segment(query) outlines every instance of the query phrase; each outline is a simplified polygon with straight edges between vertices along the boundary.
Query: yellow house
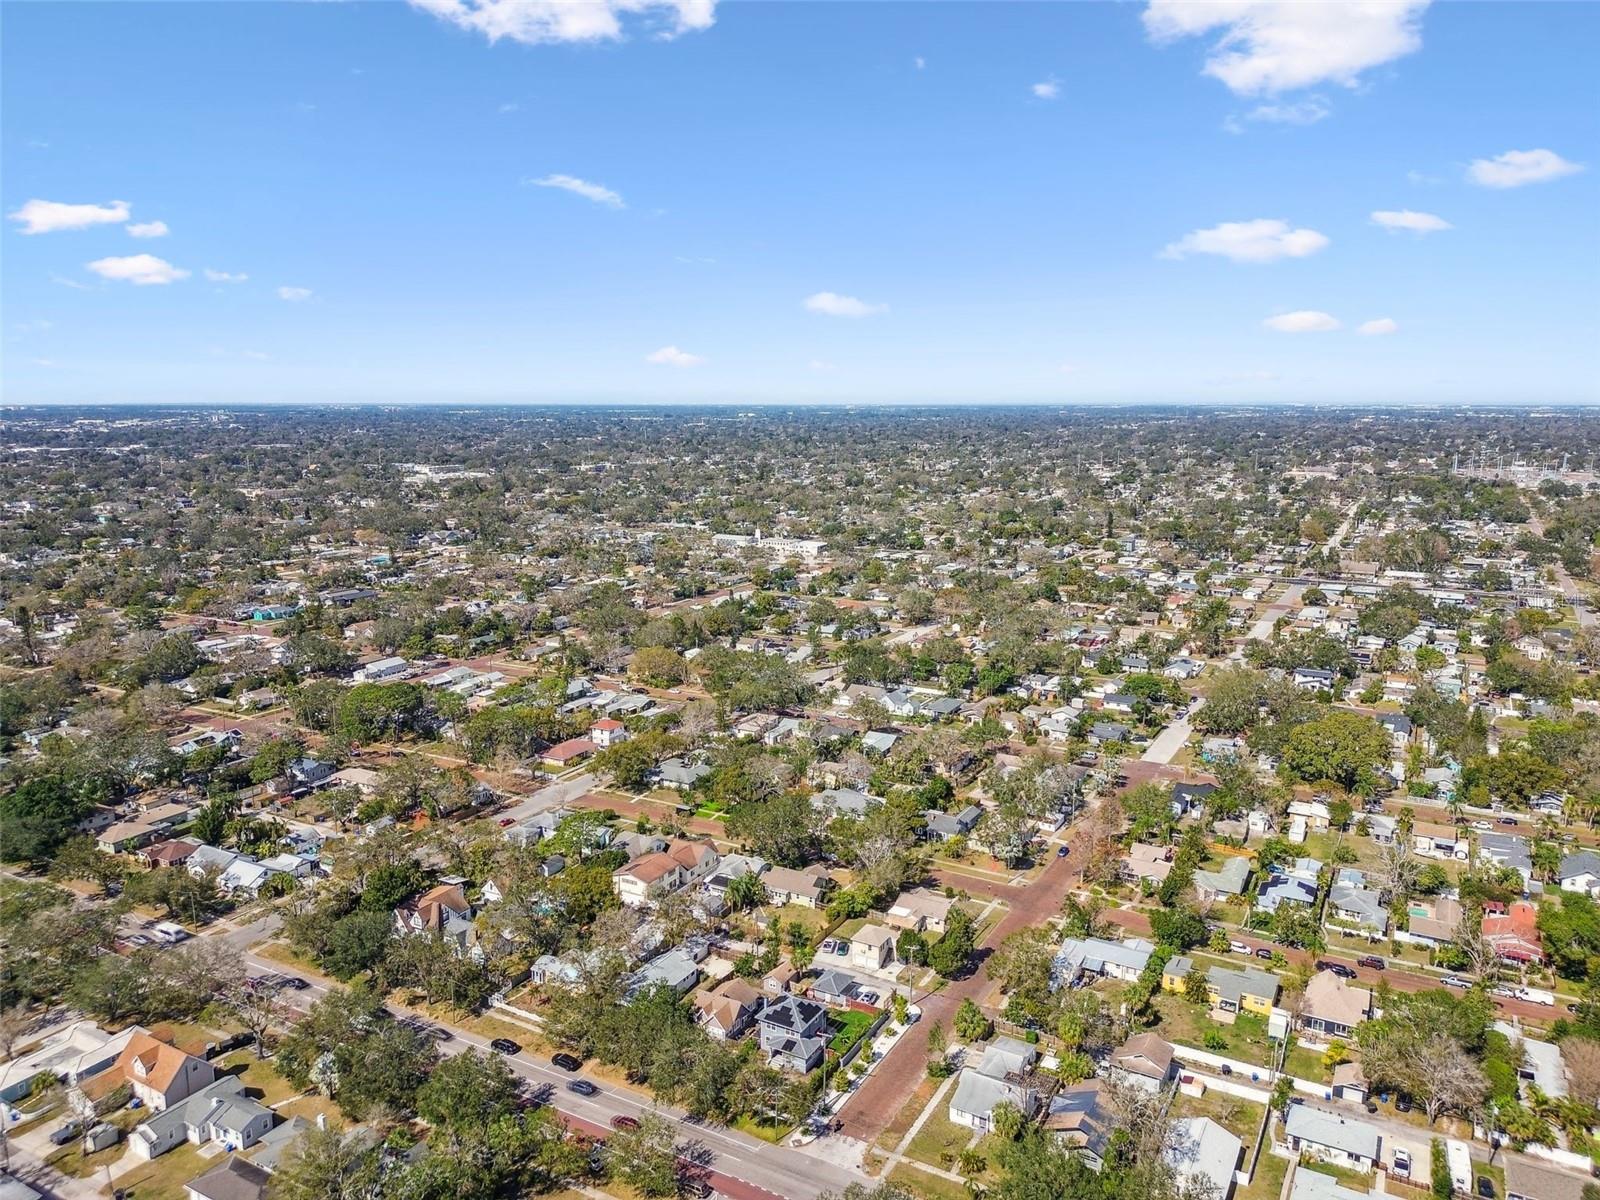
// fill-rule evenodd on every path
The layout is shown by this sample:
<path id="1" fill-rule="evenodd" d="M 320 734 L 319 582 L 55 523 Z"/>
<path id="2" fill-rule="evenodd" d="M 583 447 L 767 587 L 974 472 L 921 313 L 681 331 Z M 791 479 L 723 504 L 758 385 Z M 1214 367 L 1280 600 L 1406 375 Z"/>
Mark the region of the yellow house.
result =
<path id="1" fill-rule="evenodd" d="M 1276 974 L 1255 969 L 1214 966 L 1205 972 L 1207 995 L 1214 1015 L 1231 1024 L 1231 1017 L 1240 1012 L 1270 1016 L 1280 987 Z M 1161 984 L 1164 991 L 1182 994 L 1186 992 L 1188 975 L 1194 970 L 1194 962 L 1186 956 L 1178 956 L 1169 960 L 1163 969 Z"/>

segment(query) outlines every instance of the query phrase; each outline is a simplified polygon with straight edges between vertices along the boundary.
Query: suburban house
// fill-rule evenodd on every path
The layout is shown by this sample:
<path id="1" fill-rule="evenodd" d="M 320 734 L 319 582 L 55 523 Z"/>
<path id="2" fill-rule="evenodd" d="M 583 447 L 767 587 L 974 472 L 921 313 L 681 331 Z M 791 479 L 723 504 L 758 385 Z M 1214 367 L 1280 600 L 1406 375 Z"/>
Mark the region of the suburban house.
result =
<path id="1" fill-rule="evenodd" d="M 872 923 L 867 923 L 851 935 L 849 943 L 851 965 L 866 970 L 881 970 L 894 960 L 896 936 L 894 930 Z"/>
<path id="2" fill-rule="evenodd" d="M 1453 826 L 1418 823 L 1413 826 L 1413 849 L 1420 856 L 1438 859 L 1464 861 L 1468 858 L 1470 846 L 1466 834 Z"/>
<path id="3" fill-rule="evenodd" d="M 637 907 L 651 903 L 664 895 L 709 876 L 718 862 L 717 852 L 708 844 L 678 840 L 668 843 L 664 849 L 645 854 L 612 872 L 613 887 L 624 904 Z"/>
<path id="4" fill-rule="evenodd" d="M 701 1027 L 714 1039 L 725 1040 L 737 1037 L 752 1021 L 762 1005 L 762 994 L 752 985 L 739 977 L 725 982 L 715 990 L 698 993 L 693 1000 Z"/>
<path id="5" fill-rule="evenodd" d="M 1204 1186 L 1204 1194 L 1212 1200 L 1230 1200 L 1243 1145 L 1241 1140 L 1217 1122 L 1207 1117 L 1181 1117 L 1171 1123 L 1169 1138 L 1163 1154 L 1187 1190 L 1191 1184 Z"/>
<path id="6" fill-rule="evenodd" d="M 239 1077 L 228 1075 L 220 1078 L 139 1125 L 129 1137 L 129 1152 L 134 1158 L 152 1159 L 171 1150 L 185 1141 L 198 1145 L 213 1143 L 225 1150 L 241 1150 L 254 1145 L 274 1125 L 275 1117 L 271 1110 L 245 1094 L 245 1086 Z"/>
<path id="7" fill-rule="evenodd" d="M 628 733 L 623 723 L 613 718 L 606 717 L 596 721 L 588 730 L 589 738 L 599 749 L 605 750 L 627 739 Z"/>
<path id="8" fill-rule="evenodd" d="M 1180 818 L 1202 807 L 1207 797 L 1216 790 L 1216 785 L 1211 783 L 1192 783 L 1180 782 L 1173 786 L 1171 794 L 1171 810 L 1174 818 Z"/>
<path id="9" fill-rule="evenodd" d="M 955 901 L 923 887 L 902 891 L 885 914 L 887 923 L 898 929 L 911 929 L 920 932 L 944 932 L 949 912 Z"/>
<path id="10" fill-rule="evenodd" d="M 92 1078 L 93 1089 L 99 1096 L 125 1082 L 139 1101 L 152 1111 L 160 1112 L 180 1102 L 213 1082 L 217 1075 L 212 1065 L 144 1032 L 131 1037 L 110 1069 Z"/>
<path id="11" fill-rule="evenodd" d="M 1241 1011 L 1270 1017 L 1278 992 L 1279 983 L 1276 974 L 1248 968 L 1213 966 L 1205 972 L 1205 981 L 1212 1017 L 1224 1023 L 1232 1023 L 1233 1017 Z M 1161 984 L 1163 990 L 1182 994 L 1186 991 L 1188 977 L 1195 968 L 1194 960 L 1186 956 L 1175 956 L 1164 965 Z"/>
<path id="12" fill-rule="evenodd" d="M 759 1045 L 769 1055 L 769 1064 L 802 1073 L 812 1069 L 821 1063 L 827 1040 L 827 1008 L 820 1003 L 790 994 L 768 1002 L 757 1017 Z"/>
<path id="13" fill-rule="evenodd" d="M 1593 1182 L 1589 1177 L 1559 1170 L 1545 1163 L 1522 1154 L 1508 1153 L 1504 1160 L 1506 1200 L 1581 1200 L 1587 1183 Z"/>
<path id="14" fill-rule="evenodd" d="M 1109 1065 L 1109 1074 L 1146 1090 L 1158 1091 L 1174 1077 L 1173 1046 L 1154 1033 L 1145 1032 L 1132 1036 L 1119 1048 L 1112 1053 Z"/>
<path id="15" fill-rule="evenodd" d="M 1132 939 L 1125 942 L 1117 942 L 1096 938 L 1084 939 L 1069 937 L 1064 939 L 1055 957 L 1052 969 L 1052 987 L 1072 986 L 1084 975 L 1095 975 L 1131 982 L 1140 976 L 1154 951 L 1154 944 L 1144 939 Z"/>
<path id="16" fill-rule="evenodd" d="M 710 766 L 701 762 L 692 763 L 682 758 L 669 758 L 661 763 L 654 772 L 656 781 L 665 787 L 680 791 L 686 791 L 692 788 L 712 772 Z"/>
<path id="17" fill-rule="evenodd" d="M 1400 940 L 1427 945 L 1444 945 L 1454 940 L 1463 915 L 1462 905 L 1455 897 L 1442 895 L 1435 897 L 1414 897 L 1407 902 L 1408 929 L 1395 931 L 1395 937 Z"/>
<path id="18" fill-rule="evenodd" d="M 937 810 L 929 810 L 924 814 L 927 834 L 931 839 L 935 837 L 947 841 L 956 837 L 969 835 L 982 816 L 982 809 L 975 805 L 969 805 L 956 813 L 948 813 Z"/>
<path id="19" fill-rule="evenodd" d="M 1285 1121 L 1285 1131 L 1290 1148 L 1295 1152 L 1338 1166 L 1369 1173 L 1378 1164 L 1381 1147 L 1381 1136 L 1378 1129 L 1365 1122 L 1319 1110 L 1303 1104 L 1290 1106 Z"/>
<path id="20" fill-rule="evenodd" d="M 235 1155 L 230 1155 L 219 1165 L 188 1182 L 185 1186 L 186 1200 L 262 1200 L 266 1196 L 271 1177 L 268 1171 L 250 1161 Z"/>
<path id="21" fill-rule="evenodd" d="M 1582 893 L 1594 896 L 1600 892 L 1600 854 L 1587 850 L 1581 850 L 1563 857 L 1557 873 L 1557 881 L 1561 890 Z"/>
<path id="22" fill-rule="evenodd" d="M 109 826 L 95 836 L 96 847 L 103 853 L 114 854 L 135 851 L 142 848 L 164 834 L 162 829 L 141 821 L 122 821 Z"/>
<path id="23" fill-rule="evenodd" d="M 809 997 L 832 1007 L 841 1008 L 850 1005 L 860 988 L 858 981 L 846 972 L 830 968 L 822 971 L 805 990 Z"/>
<path id="24" fill-rule="evenodd" d="M 1199 899 L 1207 903 L 1231 897 L 1242 896 L 1246 891 L 1251 873 L 1251 863 L 1248 857 L 1239 856 L 1226 858 L 1216 870 L 1197 869 L 1193 875 L 1193 885 Z"/>
<path id="25" fill-rule="evenodd" d="M 1345 926 L 1372 936 L 1381 936 L 1387 933 L 1389 918 L 1388 910 L 1379 892 L 1367 886 L 1365 877 L 1359 871 L 1352 868 L 1341 868 L 1329 892 L 1326 916 L 1328 923 Z"/>
<path id="26" fill-rule="evenodd" d="M 1003 1102 L 1015 1104 L 1025 1118 L 1033 1116 L 1039 1104 L 1039 1091 L 1032 1079 L 1032 1071 L 1038 1057 L 1037 1048 L 1017 1039 L 1001 1036 L 987 1046 L 977 1064 L 962 1070 L 948 1107 L 948 1117 L 953 1122 L 985 1133 L 992 1127 L 993 1108 Z"/>
<path id="27" fill-rule="evenodd" d="M 1129 848 L 1129 853 L 1122 859 L 1121 874 L 1124 879 L 1136 882 L 1148 880 L 1153 884 L 1159 884 L 1167 878 L 1172 868 L 1172 848 L 1150 845 L 1143 843 L 1134 843 Z"/>
<path id="28" fill-rule="evenodd" d="M 799 870 L 775 865 L 761 877 L 773 905 L 793 904 L 809 908 L 819 908 L 825 903 L 827 891 L 832 886 L 832 879 L 820 864 L 813 864 Z"/>
<path id="29" fill-rule="evenodd" d="M 108 1034 L 92 1021 L 84 1019 L 72 1023 L 49 1034 L 33 1049 L 18 1054 L 0 1066 L 0 1100 L 11 1105 L 28 1095 L 35 1078 L 43 1072 L 48 1072 L 67 1085 L 72 1086 L 113 1066 L 132 1039 L 147 1032 L 141 1027 L 133 1026 L 119 1034 Z"/>
<path id="30" fill-rule="evenodd" d="M 1477 860 L 1517 871 L 1522 880 L 1522 891 L 1527 892 L 1531 887 L 1533 871 L 1530 848 L 1526 838 L 1519 835 L 1484 830 L 1478 837 Z"/>
<path id="31" fill-rule="evenodd" d="M 1105 1095 L 1105 1079 L 1094 1079 L 1061 1088 L 1050 1100 L 1042 1124 L 1046 1131 L 1053 1134 L 1090 1168 L 1098 1172 L 1102 1168 L 1111 1135 L 1117 1127 L 1118 1119 L 1107 1103 Z"/>
<path id="32" fill-rule="evenodd" d="M 1301 858 L 1286 866 L 1276 866 L 1269 871 L 1267 879 L 1257 893 L 1256 908 L 1267 913 L 1275 912 L 1284 903 L 1312 906 L 1317 900 L 1319 874 L 1323 866 L 1317 859 Z"/>
<path id="33" fill-rule="evenodd" d="M 540 764 L 550 770 L 560 771 L 572 766 L 593 755 L 597 749 L 596 743 L 586 738 L 571 738 L 555 744 L 546 749 L 540 756 Z"/>
<path id="34" fill-rule="evenodd" d="M 1344 978 L 1326 969 L 1315 974 L 1307 984 L 1300 1019 L 1301 1029 L 1331 1038 L 1348 1039 L 1359 1024 L 1374 1015 L 1372 991 L 1352 985 Z"/>
<path id="35" fill-rule="evenodd" d="M 476 945 L 475 910 L 466 897 L 461 884 L 441 883 L 394 910 L 396 933 L 401 936 L 431 934 L 452 942 L 459 953 L 469 951 Z"/>
<path id="36" fill-rule="evenodd" d="M 699 982 L 702 973 L 698 963 L 705 953 L 703 947 L 679 947 L 667 951 L 648 961 L 628 978 L 627 996 L 631 998 L 651 988 L 666 986 L 679 996 L 687 994 Z"/>
<path id="37" fill-rule="evenodd" d="M 1517 963 L 1542 963 L 1546 960 L 1537 923 L 1537 907 L 1529 901 L 1516 900 L 1503 912 L 1493 912 L 1494 904 L 1488 904 L 1482 923 L 1482 934 L 1500 959 Z"/>

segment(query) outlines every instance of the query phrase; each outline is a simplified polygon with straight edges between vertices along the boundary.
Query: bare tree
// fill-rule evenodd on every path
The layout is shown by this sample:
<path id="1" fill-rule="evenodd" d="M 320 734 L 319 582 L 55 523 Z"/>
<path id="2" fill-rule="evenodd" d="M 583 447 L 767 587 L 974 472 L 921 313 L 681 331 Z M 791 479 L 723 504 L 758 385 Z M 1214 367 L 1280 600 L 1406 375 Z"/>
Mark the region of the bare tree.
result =
<path id="1" fill-rule="evenodd" d="M 1487 1081 L 1479 1066 L 1458 1041 L 1443 1033 L 1434 1033 L 1421 1045 L 1420 1052 L 1411 1057 L 1409 1072 L 1415 1083 L 1414 1094 L 1421 1102 L 1431 1125 L 1447 1110 L 1470 1116 L 1480 1107 L 1487 1090 Z"/>
<path id="2" fill-rule="evenodd" d="M 1600 1041 L 1582 1037 L 1571 1037 L 1561 1041 L 1561 1057 L 1565 1065 L 1569 1092 L 1575 1098 L 1592 1105 L 1600 1102 Z"/>
<path id="3" fill-rule="evenodd" d="M 32 1028 L 33 1018 L 25 1004 L 19 1003 L 0 1011 L 0 1058 L 9 1059 L 13 1057 L 15 1049 L 23 1040 Z"/>
<path id="4" fill-rule="evenodd" d="M 266 1041 L 271 1028 L 280 1022 L 284 1014 L 275 994 L 268 986 L 250 986 L 246 980 L 228 987 L 222 999 L 232 1016 L 255 1040 L 255 1052 L 258 1059 L 264 1058 L 266 1053 Z"/>
<path id="5" fill-rule="evenodd" d="M 1375 872 L 1383 892 L 1390 897 L 1409 895 L 1415 884 L 1420 870 L 1420 865 L 1407 844 L 1397 837 L 1394 842 L 1380 849 Z"/>

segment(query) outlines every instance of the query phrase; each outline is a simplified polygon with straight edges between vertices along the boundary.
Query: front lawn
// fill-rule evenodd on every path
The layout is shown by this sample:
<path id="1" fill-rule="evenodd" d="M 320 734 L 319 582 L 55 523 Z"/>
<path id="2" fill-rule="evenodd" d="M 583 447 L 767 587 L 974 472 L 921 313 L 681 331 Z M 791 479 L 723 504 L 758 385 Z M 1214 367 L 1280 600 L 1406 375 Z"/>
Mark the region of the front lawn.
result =
<path id="1" fill-rule="evenodd" d="M 944 1109 L 932 1112 L 907 1148 L 907 1156 L 930 1165 L 951 1169 L 948 1164 L 965 1149 L 974 1136 L 974 1131 L 951 1121 Z"/>
<path id="2" fill-rule="evenodd" d="M 1266 1035 L 1266 1019 L 1255 1014 L 1239 1013 L 1232 1026 L 1212 1020 L 1207 1009 L 1173 993 L 1158 992 L 1152 1002 L 1160 1016 L 1157 1032 L 1168 1041 L 1202 1049 L 1265 1068 L 1272 1058 L 1272 1046 Z M 1227 1044 L 1215 1049 L 1207 1046 L 1204 1039 L 1211 1032 L 1218 1034 Z"/>
<path id="3" fill-rule="evenodd" d="M 831 1036 L 828 1045 L 828 1050 L 841 1056 L 848 1052 L 864 1035 L 876 1019 L 874 1014 L 851 1009 L 830 1014 L 829 1022 L 834 1031 Z"/>

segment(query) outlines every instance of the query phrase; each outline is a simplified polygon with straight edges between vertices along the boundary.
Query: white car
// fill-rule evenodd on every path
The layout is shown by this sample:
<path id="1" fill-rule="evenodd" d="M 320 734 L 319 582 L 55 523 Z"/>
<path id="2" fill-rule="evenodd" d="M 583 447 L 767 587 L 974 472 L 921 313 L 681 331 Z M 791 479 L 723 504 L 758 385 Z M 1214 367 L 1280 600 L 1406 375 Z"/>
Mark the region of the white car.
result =
<path id="1" fill-rule="evenodd" d="M 1396 1148 L 1393 1154 L 1391 1173 L 1402 1179 L 1409 1179 L 1411 1164 L 1410 1155 L 1406 1150 Z"/>
<path id="2" fill-rule="evenodd" d="M 1252 953 L 1252 948 L 1246 944 L 1236 941 L 1230 941 L 1229 946 L 1230 951 L 1235 953 L 1249 955 Z"/>

